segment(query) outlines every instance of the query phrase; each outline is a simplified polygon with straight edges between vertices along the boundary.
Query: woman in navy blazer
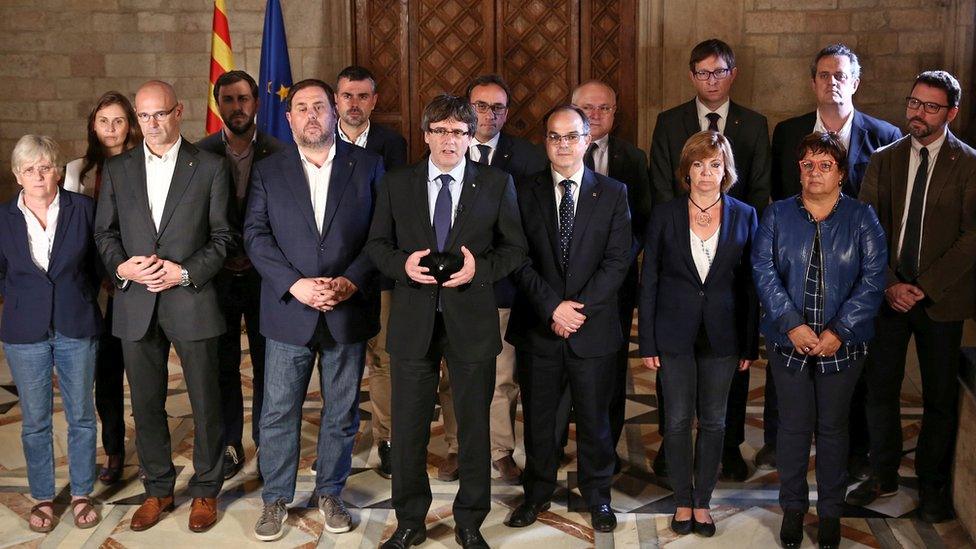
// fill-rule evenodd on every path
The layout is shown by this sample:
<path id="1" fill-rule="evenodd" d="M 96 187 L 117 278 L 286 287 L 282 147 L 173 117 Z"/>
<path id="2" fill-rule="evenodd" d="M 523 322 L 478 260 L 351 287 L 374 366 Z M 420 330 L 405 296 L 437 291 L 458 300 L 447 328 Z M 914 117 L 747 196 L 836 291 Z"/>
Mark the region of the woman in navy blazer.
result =
<path id="1" fill-rule="evenodd" d="M 29 527 L 36 532 L 49 532 L 57 525 L 52 506 L 55 490 L 52 433 L 53 371 L 57 371 L 58 385 L 68 425 L 69 470 L 74 522 L 78 528 L 92 528 L 100 519 L 88 496 L 92 491 L 95 477 L 96 427 L 93 391 L 95 361 L 102 321 L 96 301 L 98 284 L 95 269 L 96 258 L 92 237 L 93 201 L 85 196 L 58 188 L 61 171 L 57 144 L 47 136 L 25 135 L 15 145 L 12 156 L 13 171 L 23 190 L 14 199 L 0 205 L 0 293 L 4 297 L 0 334 L 8 364 L 17 387 L 22 413 L 22 440 L 31 494 L 38 503 L 31 509 Z"/>
<path id="2" fill-rule="evenodd" d="M 666 418 L 664 445 L 669 465 L 669 478 L 675 494 L 676 508 L 670 527 L 678 534 L 696 533 L 708 537 L 716 530 L 709 512 L 710 495 L 717 481 L 724 440 L 726 402 L 735 369 L 746 370 L 758 355 L 758 305 L 752 282 L 749 261 L 750 246 L 757 227 L 757 214 L 752 207 L 725 194 L 737 179 L 731 147 L 727 139 L 717 132 L 703 131 L 690 137 L 682 150 L 677 176 L 690 193 L 654 208 L 645 243 L 639 311 L 639 343 L 643 364 L 661 376 Z M 699 429 L 693 461 L 691 429 L 697 408 Z"/>

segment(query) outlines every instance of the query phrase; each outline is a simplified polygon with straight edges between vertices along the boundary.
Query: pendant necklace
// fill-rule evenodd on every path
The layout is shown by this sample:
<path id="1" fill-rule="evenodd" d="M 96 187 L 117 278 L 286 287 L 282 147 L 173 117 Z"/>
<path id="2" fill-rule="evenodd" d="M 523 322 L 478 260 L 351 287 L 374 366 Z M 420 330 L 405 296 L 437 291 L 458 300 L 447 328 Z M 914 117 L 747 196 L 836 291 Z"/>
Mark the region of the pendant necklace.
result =
<path id="1" fill-rule="evenodd" d="M 710 225 L 712 221 L 712 215 L 707 210 L 715 206 L 722 199 L 721 194 L 719 194 L 719 198 L 706 208 L 703 208 L 696 203 L 689 195 L 689 199 L 694 206 L 700 210 L 699 212 L 695 214 L 695 219 L 697 226 L 706 227 Z"/>

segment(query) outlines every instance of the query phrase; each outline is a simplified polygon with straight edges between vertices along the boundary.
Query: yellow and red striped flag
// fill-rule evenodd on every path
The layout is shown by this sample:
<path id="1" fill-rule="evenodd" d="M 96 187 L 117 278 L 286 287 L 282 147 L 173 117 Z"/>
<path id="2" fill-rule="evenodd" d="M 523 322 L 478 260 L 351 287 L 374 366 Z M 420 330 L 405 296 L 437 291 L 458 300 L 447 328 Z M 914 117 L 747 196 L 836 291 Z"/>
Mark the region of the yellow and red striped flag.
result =
<path id="1" fill-rule="evenodd" d="M 214 85 L 218 78 L 225 72 L 233 70 L 233 58 L 229 28 L 224 0 L 214 0 L 211 48 L 210 73 L 210 81 L 208 99 L 208 109 L 206 119 L 206 133 L 210 134 L 221 129 L 222 123 L 216 102 L 213 96 Z"/>

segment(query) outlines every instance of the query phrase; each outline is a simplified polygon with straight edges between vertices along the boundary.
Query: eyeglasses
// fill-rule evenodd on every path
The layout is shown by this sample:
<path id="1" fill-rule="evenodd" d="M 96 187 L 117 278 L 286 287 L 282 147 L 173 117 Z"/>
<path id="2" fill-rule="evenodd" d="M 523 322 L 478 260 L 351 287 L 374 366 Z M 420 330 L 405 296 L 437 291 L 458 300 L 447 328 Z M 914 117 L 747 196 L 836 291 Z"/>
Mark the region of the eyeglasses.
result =
<path id="1" fill-rule="evenodd" d="M 614 105 L 585 105 L 581 106 L 577 106 L 588 115 L 595 113 L 604 114 L 610 114 L 615 110 L 616 106 Z"/>
<path id="2" fill-rule="evenodd" d="M 710 71 L 706 70 L 699 70 L 693 71 L 694 79 L 701 81 L 707 81 L 710 77 L 714 77 L 717 80 L 722 80 L 728 77 L 731 73 L 732 68 L 721 68 Z"/>
<path id="3" fill-rule="evenodd" d="M 509 106 L 498 103 L 490 104 L 480 101 L 472 103 L 472 105 L 478 113 L 484 114 L 490 111 L 497 115 L 501 115 L 507 112 Z"/>
<path id="4" fill-rule="evenodd" d="M 147 123 L 151 118 L 157 122 L 163 122 L 170 116 L 179 105 L 178 103 L 168 110 L 164 111 L 159 111 L 152 113 L 137 113 L 138 120 L 143 123 Z"/>
<path id="5" fill-rule="evenodd" d="M 51 165 L 42 165 L 38 166 L 33 166 L 23 169 L 21 169 L 19 173 L 23 176 L 30 178 L 34 177 L 36 175 L 40 175 L 41 177 L 45 177 L 49 175 L 54 171 L 55 167 Z"/>
<path id="6" fill-rule="evenodd" d="M 813 172 L 815 167 L 819 169 L 820 172 L 825 173 L 829 173 L 836 163 L 832 161 L 824 161 L 816 162 L 805 160 L 803 160 L 798 162 L 802 171 L 808 173 Z"/>
<path id="7" fill-rule="evenodd" d="M 823 71 L 816 74 L 817 79 L 827 82 L 832 78 L 841 83 L 846 82 L 852 76 L 845 72 L 839 71 L 833 73 L 825 71 Z"/>
<path id="8" fill-rule="evenodd" d="M 564 143 L 571 145 L 579 143 L 580 139 L 590 134 L 587 133 L 582 134 L 576 133 L 572 133 L 564 135 L 560 135 L 556 133 L 550 133 L 546 135 L 547 141 L 552 144 L 557 145 Z"/>
<path id="9" fill-rule="evenodd" d="M 449 130 L 445 128 L 432 128 L 426 131 L 439 137 L 444 138 L 449 136 L 460 139 L 461 138 L 470 135 L 469 131 L 459 129 Z"/>
<path id="10" fill-rule="evenodd" d="M 937 114 L 942 109 L 947 109 L 952 108 L 947 105 L 943 105 L 932 102 L 923 102 L 916 98 L 910 96 L 906 98 L 906 107 L 912 110 L 924 109 L 924 112 L 931 114 Z"/>

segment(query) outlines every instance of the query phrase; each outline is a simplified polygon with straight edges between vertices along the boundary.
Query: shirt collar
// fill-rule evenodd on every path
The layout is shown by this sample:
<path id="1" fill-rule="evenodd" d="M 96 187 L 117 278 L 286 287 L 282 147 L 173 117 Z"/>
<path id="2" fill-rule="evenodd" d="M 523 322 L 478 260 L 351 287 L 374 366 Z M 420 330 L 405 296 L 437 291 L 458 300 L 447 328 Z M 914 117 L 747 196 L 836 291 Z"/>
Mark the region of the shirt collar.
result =
<path id="1" fill-rule="evenodd" d="M 483 143 L 479 142 L 475 137 L 472 141 L 470 148 L 475 149 L 479 145 L 486 145 L 490 147 L 492 151 L 496 150 L 500 138 L 501 132 L 499 131 L 493 138 L 488 141 Z"/>
<path id="2" fill-rule="evenodd" d="M 840 136 L 846 136 L 850 135 L 855 112 L 853 109 L 837 134 Z M 819 109 L 816 109 L 816 116 L 815 129 L 819 129 L 824 131 L 828 131 L 826 127 L 824 126 Z"/>
<path id="3" fill-rule="evenodd" d="M 696 108 L 699 119 L 705 119 L 707 114 L 714 112 L 720 115 L 722 120 L 727 120 L 730 107 L 730 100 L 728 99 L 715 110 L 711 110 L 701 102 L 700 98 L 696 96 L 695 99 Z"/>
<path id="4" fill-rule="evenodd" d="M 573 174 L 569 178 L 564 177 L 551 167 L 550 168 L 554 186 L 558 187 L 560 182 L 566 179 L 573 181 L 575 189 L 580 189 L 582 179 L 585 169 L 582 165 L 579 170 Z"/>
<path id="5" fill-rule="evenodd" d="M 948 133 L 947 128 L 940 137 L 925 147 L 929 150 L 929 158 L 933 158 L 937 155 L 945 141 Z M 911 146 L 913 153 L 917 155 L 922 147 L 921 143 L 917 141 L 915 137 L 911 137 Z"/>
<path id="6" fill-rule="evenodd" d="M 321 167 L 318 167 L 313 163 L 307 159 L 300 149 L 298 149 L 299 155 L 302 162 L 306 169 L 320 170 L 331 164 L 336 154 L 336 145 L 334 142 L 329 150 L 326 158 Z"/>
<path id="7" fill-rule="evenodd" d="M 434 182 L 436 178 L 445 173 L 446 173 L 452 177 L 454 181 L 459 183 L 463 181 L 466 168 L 466 158 L 462 157 L 460 162 L 448 172 L 444 172 L 437 167 L 429 157 L 428 160 L 428 181 Z"/>
<path id="8" fill-rule="evenodd" d="M 175 162 L 177 156 L 182 143 L 182 136 L 179 136 L 178 139 L 170 149 L 161 156 L 158 156 L 150 150 L 144 139 L 143 143 L 146 160 L 148 162 L 162 161 L 164 163 L 168 163 Z"/>
<path id="9" fill-rule="evenodd" d="M 607 149 L 609 140 L 610 134 L 608 133 L 601 138 L 591 142 L 596 144 L 598 148 L 602 151 Z"/>
<path id="10" fill-rule="evenodd" d="M 25 214 L 33 215 L 26 205 L 24 192 L 22 189 L 19 193 L 17 200 L 17 207 Z M 48 207 L 48 212 L 59 210 L 60 198 L 60 189 L 55 195 L 54 199 Z"/>
<path id="11" fill-rule="evenodd" d="M 342 140 L 355 145 L 355 141 L 348 137 L 342 129 L 341 123 L 336 123 L 337 132 Z M 370 128 L 370 122 L 368 118 L 366 122 L 366 127 L 357 139 L 368 139 L 368 135 Z"/>

